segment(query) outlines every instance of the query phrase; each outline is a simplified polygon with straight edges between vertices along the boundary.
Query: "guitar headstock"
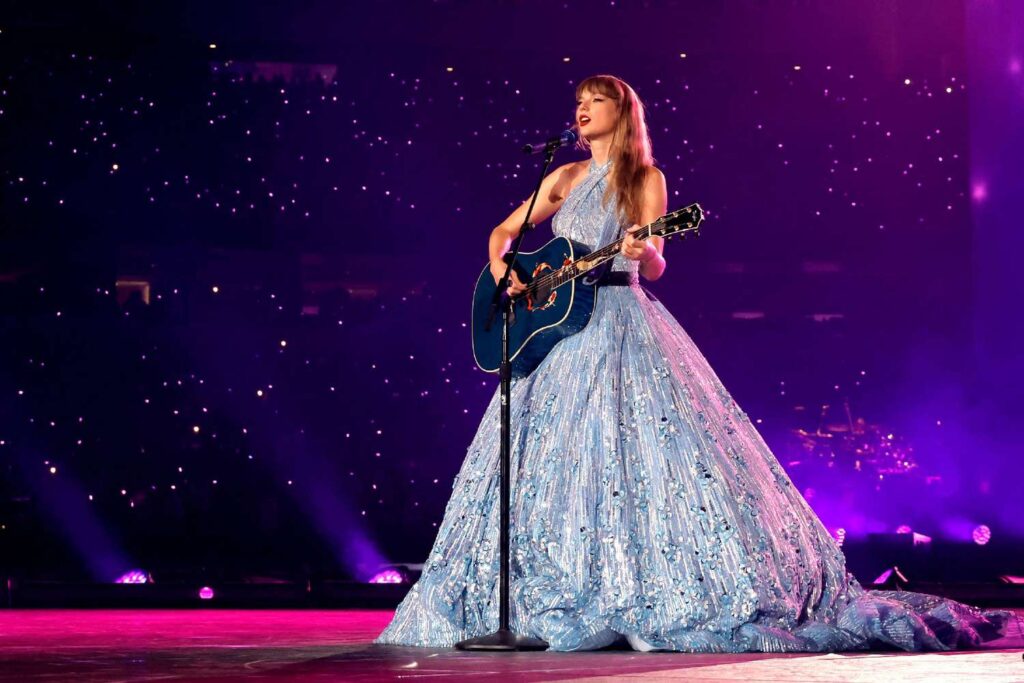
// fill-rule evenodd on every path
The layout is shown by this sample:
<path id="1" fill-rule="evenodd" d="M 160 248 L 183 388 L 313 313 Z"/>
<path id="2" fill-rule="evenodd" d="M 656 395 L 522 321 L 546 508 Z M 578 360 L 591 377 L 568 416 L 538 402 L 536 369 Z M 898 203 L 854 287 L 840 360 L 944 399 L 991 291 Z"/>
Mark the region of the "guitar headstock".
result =
<path id="1" fill-rule="evenodd" d="M 689 234 L 699 235 L 699 229 L 704 217 L 703 210 L 697 202 L 688 206 L 664 215 L 648 225 L 649 236 L 656 236 L 667 238 L 679 234 L 685 237 Z"/>

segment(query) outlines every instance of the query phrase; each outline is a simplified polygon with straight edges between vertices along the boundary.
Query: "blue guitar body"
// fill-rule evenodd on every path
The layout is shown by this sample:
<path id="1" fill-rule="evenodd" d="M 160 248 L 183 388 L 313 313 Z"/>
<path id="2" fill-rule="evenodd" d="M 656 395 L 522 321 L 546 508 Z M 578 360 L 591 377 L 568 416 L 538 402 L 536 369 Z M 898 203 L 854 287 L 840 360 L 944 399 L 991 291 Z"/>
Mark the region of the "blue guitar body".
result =
<path id="1" fill-rule="evenodd" d="M 610 266 L 610 262 L 620 251 L 622 238 L 594 250 L 566 238 L 556 237 L 538 251 L 519 254 L 515 272 L 528 289 L 513 304 L 509 335 L 510 357 L 513 377 L 523 377 L 531 373 L 559 341 L 584 329 L 593 314 L 600 279 Z M 479 367 L 486 372 L 496 373 L 500 370 L 502 345 L 502 317 L 500 311 L 492 315 L 492 301 L 496 287 L 489 265 L 483 269 L 474 291 L 472 315 L 472 333 L 474 357 Z M 697 203 L 661 217 L 633 233 L 634 239 L 642 240 L 654 236 L 670 239 L 675 236 L 697 235 L 704 213 Z"/>
<path id="2" fill-rule="evenodd" d="M 597 293 L 596 277 L 583 277 L 567 282 L 553 291 L 541 302 L 528 294 L 514 303 L 509 338 L 513 377 L 523 377 L 532 372 L 559 341 L 583 329 L 592 317 Z M 502 321 L 500 311 L 495 316 L 489 329 L 484 329 L 491 314 L 492 300 L 496 286 L 488 265 L 481 274 L 474 291 L 472 315 L 472 331 L 474 355 L 478 365 L 483 371 L 495 373 L 500 369 Z M 528 285 L 539 276 L 558 269 L 587 255 L 592 251 L 580 243 L 558 236 L 535 252 L 520 252 L 515 269 L 521 281 Z"/>

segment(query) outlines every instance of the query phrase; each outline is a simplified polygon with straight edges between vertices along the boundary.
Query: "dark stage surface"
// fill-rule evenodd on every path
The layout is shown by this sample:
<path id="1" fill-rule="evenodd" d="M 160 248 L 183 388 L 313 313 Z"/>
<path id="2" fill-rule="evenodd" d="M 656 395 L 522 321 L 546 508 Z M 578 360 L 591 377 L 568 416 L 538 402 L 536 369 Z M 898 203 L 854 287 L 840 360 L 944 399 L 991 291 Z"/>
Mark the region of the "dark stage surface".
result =
<path id="1" fill-rule="evenodd" d="M 375 646 L 371 642 L 392 617 L 389 610 L 0 610 L 0 680 L 107 681 L 220 681 L 247 678 L 270 680 L 374 681 L 400 679 L 420 681 L 477 680 L 489 675 L 510 681 L 616 680 L 621 678 L 688 681 L 926 681 L 949 680 L 1024 681 L 1022 609 L 1017 609 L 1018 620 L 1009 625 L 1007 636 L 978 651 L 928 654 L 870 653 L 811 655 L 705 655 L 637 652 L 621 650 L 580 653 L 473 654 L 444 649 Z"/>

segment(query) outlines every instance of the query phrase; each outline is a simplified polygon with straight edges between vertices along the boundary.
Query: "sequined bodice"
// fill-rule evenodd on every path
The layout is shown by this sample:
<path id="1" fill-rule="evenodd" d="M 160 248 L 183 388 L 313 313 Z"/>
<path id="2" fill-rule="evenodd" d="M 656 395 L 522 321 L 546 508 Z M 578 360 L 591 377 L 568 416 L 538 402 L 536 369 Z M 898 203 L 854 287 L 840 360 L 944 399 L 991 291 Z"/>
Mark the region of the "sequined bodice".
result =
<path id="1" fill-rule="evenodd" d="M 553 234 L 582 243 L 593 249 L 602 246 L 619 238 L 628 223 L 619 216 L 617 203 L 614 197 L 604 201 L 611 164 L 610 160 L 599 166 L 591 161 L 585 178 L 572 189 L 552 221 Z M 627 259 L 620 254 L 613 261 L 611 270 L 637 272 L 639 263 Z"/>

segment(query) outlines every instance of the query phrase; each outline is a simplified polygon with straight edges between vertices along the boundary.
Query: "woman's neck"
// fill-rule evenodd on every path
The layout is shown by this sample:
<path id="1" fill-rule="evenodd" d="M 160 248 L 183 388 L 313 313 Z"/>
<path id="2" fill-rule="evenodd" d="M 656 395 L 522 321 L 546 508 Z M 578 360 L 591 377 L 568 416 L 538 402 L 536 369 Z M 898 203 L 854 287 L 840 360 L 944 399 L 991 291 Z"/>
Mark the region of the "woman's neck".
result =
<path id="1" fill-rule="evenodd" d="M 593 161 L 597 165 L 603 165 L 608 161 L 610 153 L 610 140 L 605 139 L 590 140 L 590 149 Z"/>

